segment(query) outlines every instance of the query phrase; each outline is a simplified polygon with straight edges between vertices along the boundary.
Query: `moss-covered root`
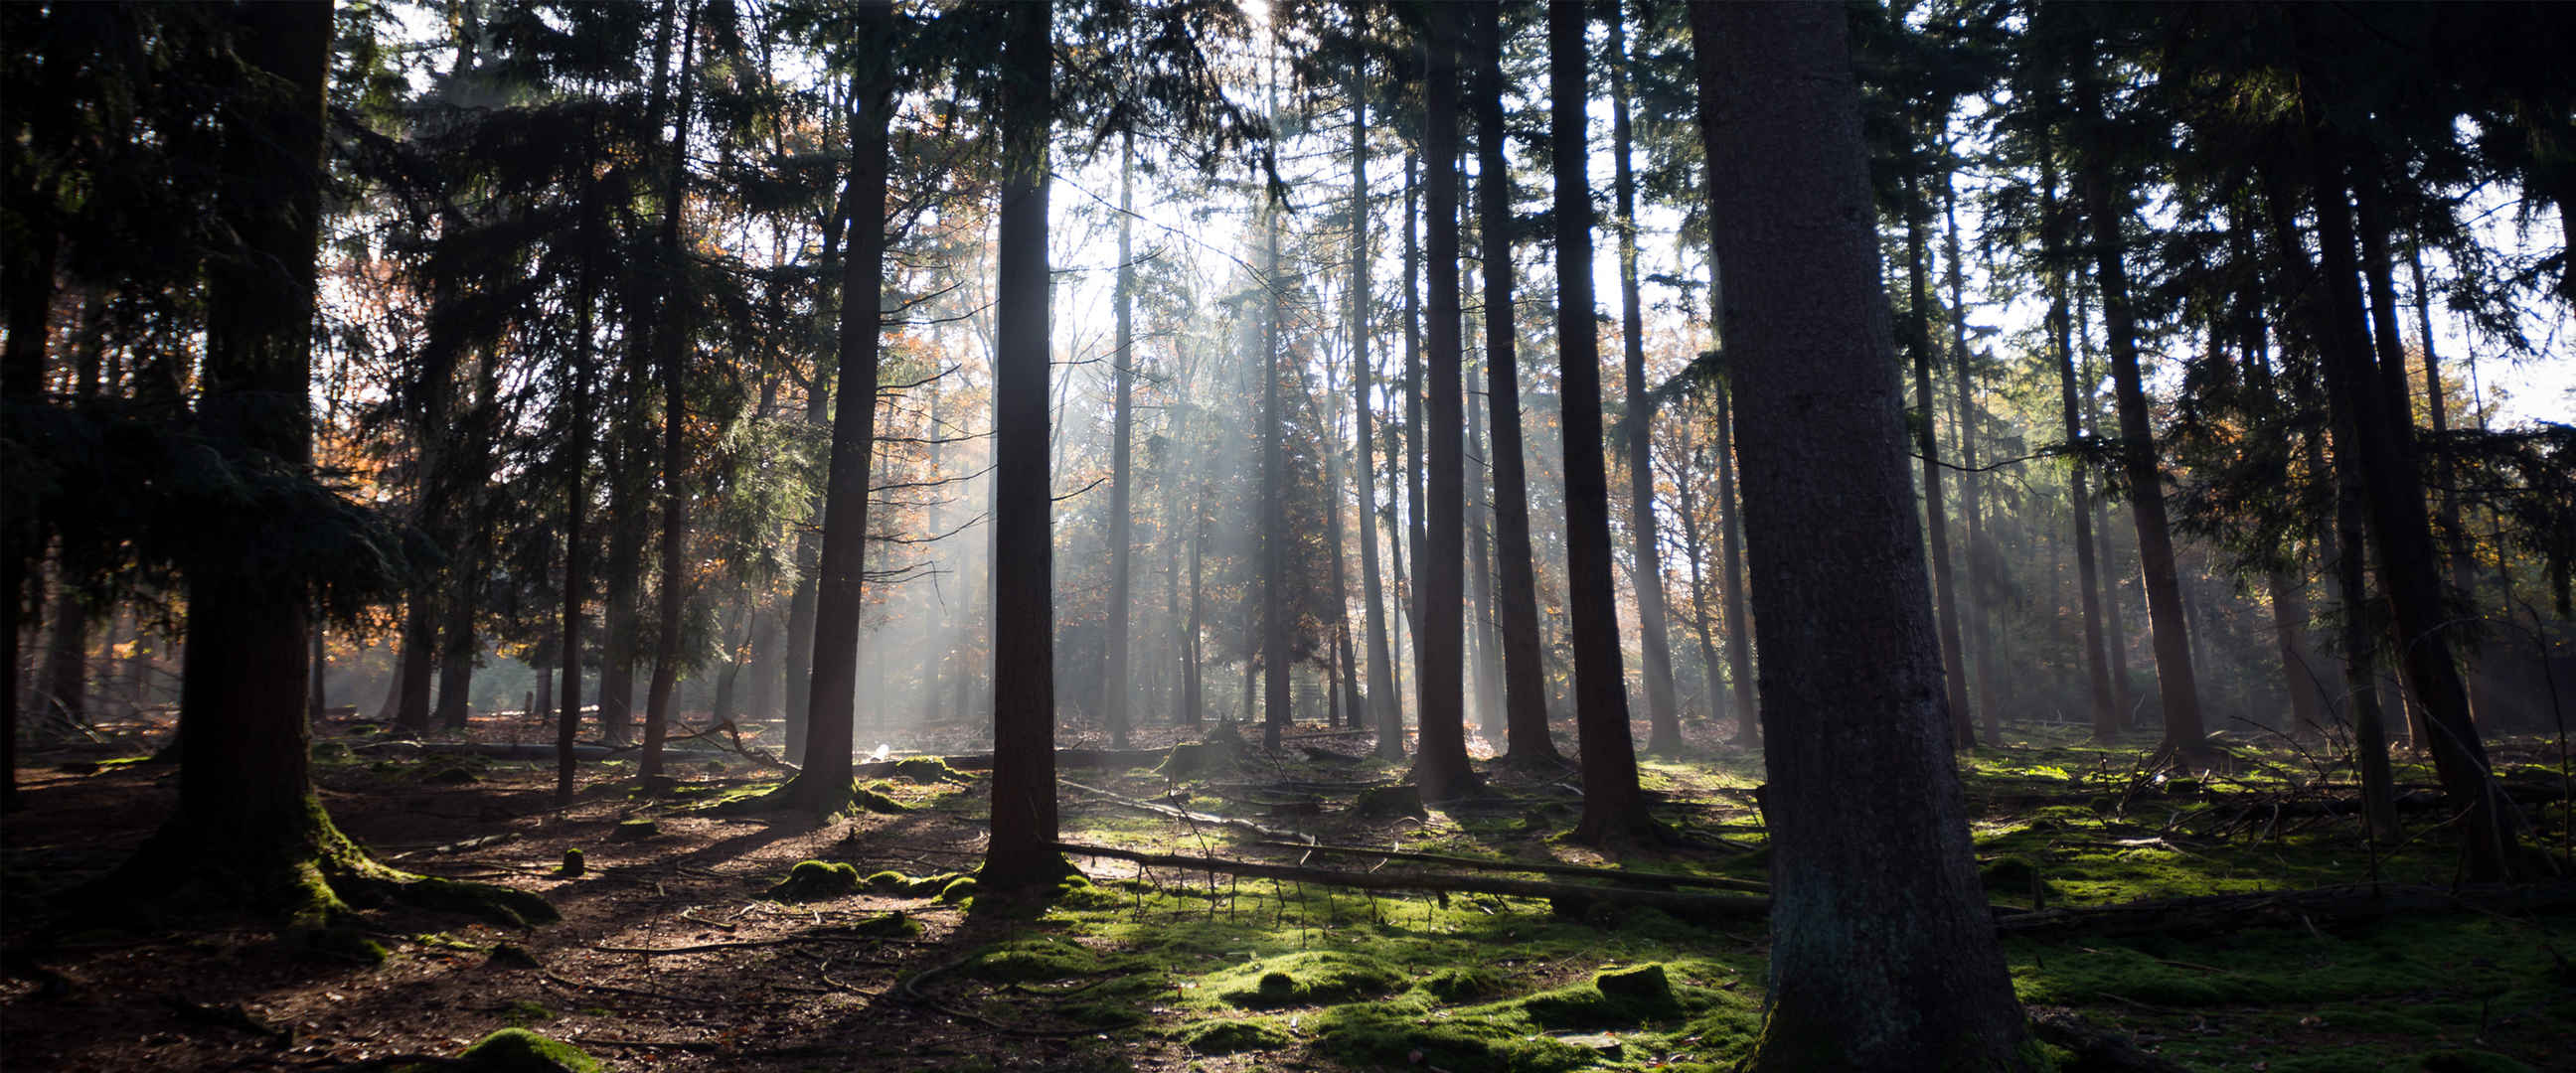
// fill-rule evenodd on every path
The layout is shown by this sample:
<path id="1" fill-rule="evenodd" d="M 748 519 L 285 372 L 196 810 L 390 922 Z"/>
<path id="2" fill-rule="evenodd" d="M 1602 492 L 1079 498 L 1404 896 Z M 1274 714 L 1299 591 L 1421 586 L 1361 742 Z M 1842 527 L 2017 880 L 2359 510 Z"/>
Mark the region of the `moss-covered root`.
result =
<path id="1" fill-rule="evenodd" d="M 273 840 L 252 842 L 235 833 L 198 831 L 174 820 L 112 873 L 65 896 L 69 924 L 106 926 L 149 925 L 167 917 L 227 910 L 280 921 L 297 945 L 322 955 L 376 960 L 382 949 L 341 931 L 353 909 L 392 901 L 475 916 L 517 928 L 556 921 L 559 914 L 539 895 L 506 887 L 415 875 L 384 865 L 336 828 L 318 802 L 309 802 L 305 816 Z"/>
<path id="2" fill-rule="evenodd" d="M 861 883 L 856 867 L 846 863 L 806 860 L 794 865 L 787 878 L 769 888 L 763 896 L 769 900 L 785 902 L 806 902 L 828 900 L 856 893 Z"/>
<path id="3" fill-rule="evenodd" d="M 822 822 L 862 810 L 882 814 L 902 814 L 910 811 L 909 807 L 878 790 L 852 779 L 844 783 L 817 786 L 818 778 L 801 773 L 769 792 L 720 802 L 705 809 L 711 815 L 743 816 L 787 812 L 805 813 Z"/>

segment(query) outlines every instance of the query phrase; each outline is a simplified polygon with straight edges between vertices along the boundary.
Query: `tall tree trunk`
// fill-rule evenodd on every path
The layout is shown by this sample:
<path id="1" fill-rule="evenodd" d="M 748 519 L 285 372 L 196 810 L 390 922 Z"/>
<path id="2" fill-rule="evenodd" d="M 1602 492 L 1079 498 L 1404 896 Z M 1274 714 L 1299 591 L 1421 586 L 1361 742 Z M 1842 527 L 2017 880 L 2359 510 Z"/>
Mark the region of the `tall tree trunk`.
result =
<path id="1" fill-rule="evenodd" d="M 1353 715 L 1383 739 L 1401 735 L 1401 726 L 1386 616 L 1386 595 L 1380 569 L 1375 471 L 1376 432 L 1370 399 L 1372 389 L 1371 324 L 1372 302 L 1368 152 L 1368 74 L 1364 60 L 1353 61 L 1345 88 L 1352 100 L 1350 150 L 1352 174 L 1348 330 L 1351 337 L 1354 413 L 1354 469 L 1357 479 L 1366 658 L 1364 715 Z M 1354 33 L 1365 39 L 1369 24 L 1369 6 L 1361 0 L 1349 4 Z"/>
<path id="2" fill-rule="evenodd" d="M 1930 298 L 1927 280 L 1924 208 L 1919 191 L 1919 162 L 1913 162 L 1915 151 L 1910 135 L 1907 145 L 1910 165 L 1905 172 L 1907 227 L 1906 236 L 1911 314 L 1908 324 L 1914 383 L 1916 453 L 1921 459 L 1924 506 L 1946 697 L 1953 722 L 1953 745 L 1960 750 L 1974 750 L 1976 738 L 1968 696 L 1957 597 L 1953 583 L 1946 504 L 1936 431 L 1936 406 L 1931 377 L 1933 350 L 1929 326 Z"/>
<path id="3" fill-rule="evenodd" d="M 2074 528 L 2085 645 L 2091 736 L 2096 743 L 2115 741 L 2120 729 L 2120 716 L 2114 705 L 2109 667 L 2106 662 L 2099 577 L 2092 526 L 2093 501 L 2082 459 L 2069 466 L 2069 506 Z M 2075 286 L 2075 275 L 2062 269 L 2050 278 L 2049 328 L 2052 348 L 2058 367 L 2065 442 L 2079 445 L 2084 439 L 2072 342 L 2073 329 L 2068 292 Z M 2064 213 L 2059 203 L 2055 154 L 2043 154 L 2043 252 L 2052 265 L 2063 263 L 2067 242 Z"/>
<path id="4" fill-rule="evenodd" d="M 1733 740 L 1738 744 L 1750 746 L 1759 740 L 1761 722 L 1752 649 L 1754 635 L 1743 568 L 1744 542 L 1737 488 L 1731 394 L 1733 378 L 1730 374 L 1727 389 L 1716 393 L 1715 412 L 1718 547 L 1721 564 L 1718 574 L 1721 600 L 1724 604 L 1728 662 L 1738 724 Z"/>
<path id="5" fill-rule="evenodd" d="M 577 783 L 577 762 L 574 749 L 580 726 L 583 607 L 589 584 L 585 528 L 591 506 L 587 484 L 590 449 L 593 324 L 593 285 L 590 262 L 585 259 L 576 293 L 571 418 L 564 443 L 566 480 L 566 549 L 560 633 L 562 648 L 558 662 L 562 672 L 561 707 L 557 725 L 557 761 L 555 803 L 559 809 L 571 803 Z"/>
<path id="6" fill-rule="evenodd" d="M 658 606 L 655 663 L 648 690 L 643 749 L 637 772 L 648 781 L 661 774 L 663 746 L 672 718 L 682 647 L 682 624 L 688 595 L 689 494 L 687 476 L 685 373 L 693 347 L 690 309 L 695 299 L 686 280 L 688 255 L 680 241 L 688 133 L 693 104 L 697 2 L 689 0 L 679 44 L 681 61 L 673 134 L 663 182 L 659 253 L 666 276 L 657 295 L 659 317 L 652 338 L 663 394 Z"/>
<path id="7" fill-rule="evenodd" d="M 1646 388 L 1633 169 L 1624 0 L 1610 0 L 1607 65 L 1612 88 L 1614 188 L 1621 297 L 1626 419 L 1629 430 L 1625 445 L 1631 505 L 1632 571 L 1641 635 L 1641 674 L 1650 723 L 1649 752 L 1668 753 L 1681 748 L 1654 503 L 1654 473 L 1651 461 L 1652 411 Z"/>
<path id="8" fill-rule="evenodd" d="M 1205 594 L 1203 579 L 1203 557 L 1206 538 L 1206 493 L 1202 486 L 1194 497 L 1190 508 L 1189 563 L 1189 615 L 1185 641 L 1182 719 L 1189 726 L 1198 727 L 1204 719 L 1204 640 Z"/>
<path id="9" fill-rule="evenodd" d="M 2494 881 L 2518 872 L 2520 849 L 2514 811 L 2501 800 L 2477 729 L 2470 720 L 2465 689 L 2442 629 L 2445 619 L 2425 500 L 2412 455 L 2411 422 L 2391 411 L 2383 380 L 2374 377 L 2365 318 L 2353 282 L 2358 274 L 2353 227 L 2347 203 L 2342 148 L 2326 128 L 2317 100 L 2302 101 L 2308 112 L 2304 143 L 2316 204 L 2323 285 L 2336 325 L 2325 358 L 2329 393 L 2350 409 L 2371 541 L 2396 624 L 2399 660 L 2407 685 L 2424 707 L 2436 770 L 2451 805 L 2466 815 L 2467 873 L 2472 881 Z M 2313 72 L 2303 72 L 2302 94 L 2317 93 Z"/>
<path id="10" fill-rule="evenodd" d="M 476 627 L 480 591 L 491 539 L 490 502 L 491 445 L 497 404 L 499 364 L 488 352 L 475 363 L 475 397 L 472 410 L 462 421 L 463 451 L 452 487 L 464 502 L 449 501 L 445 508 L 460 515 L 445 594 L 447 618 L 441 629 L 439 697 L 434 716 L 441 728 L 462 731 L 469 725 L 471 685 L 480 650 Z"/>
<path id="11" fill-rule="evenodd" d="M 889 152 L 888 142 L 893 86 L 892 56 L 870 56 L 868 69 L 853 81 L 849 124 L 852 164 L 847 190 L 848 215 L 835 372 L 838 388 L 819 551 L 804 766 L 787 792 L 792 805 L 808 813 L 838 812 L 851 798 L 854 715 L 858 693 L 855 663 L 862 627 L 868 513 L 877 407 Z M 873 0 L 858 7 L 863 40 L 882 39 L 892 30 L 891 0 Z"/>
<path id="12" fill-rule="evenodd" d="M 813 634 L 826 489 L 818 489 L 810 501 L 806 524 L 797 528 L 795 550 L 796 581 L 788 604 L 782 676 L 784 752 L 789 763 L 801 763 L 805 753 L 815 648 Z M 840 323 L 842 267 L 850 220 L 849 195 L 846 186 L 821 225 L 822 248 L 816 287 L 817 319 L 822 323 Z M 808 382 L 804 418 L 808 426 L 823 427 L 830 422 L 837 353 L 832 361 L 818 361 Z M 828 115 L 824 124 L 828 135 L 832 126 Z"/>
<path id="13" fill-rule="evenodd" d="M 1413 638 L 1417 676 L 1421 665 L 1420 573 L 1424 548 L 1426 521 L 1424 497 L 1426 480 L 1423 426 L 1424 415 L 1423 324 L 1426 314 L 1419 289 L 1425 268 L 1419 233 L 1422 210 L 1417 154 L 1408 151 L 1406 166 L 1403 263 L 1405 267 L 1404 393 L 1405 399 L 1405 451 L 1406 545 L 1416 564 L 1412 599 L 1405 602 L 1407 626 Z M 1399 565 L 1398 577 L 1405 576 Z"/>
<path id="14" fill-rule="evenodd" d="M 1586 7 L 1579 3 L 1556 3 L 1548 11 L 1552 146 L 1555 156 L 1561 415 L 1566 486 L 1568 597 L 1575 664 L 1576 712 L 1585 804 L 1574 837 L 1589 844 L 1613 843 L 1647 832 L 1655 826 L 1639 789 L 1617 626 L 1601 406 L 1598 331 L 1592 279 L 1594 219 L 1588 180 Z"/>
<path id="15" fill-rule="evenodd" d="M 2097 76 L 2088 71 L 2078 78 L 2082 168 L 2080 186 L 2094 240 L 2097 284 L 2100 289 L 2120 427 L 2122 464 L 2128 481 L 2156 661 L 2165 733 L 2158 751 L 2197 760 L 2208 752 L 2164 500 L 2164 484 L 2137 349 L 2137 331 L 2130 300 L 2121 227 L 2126 211 L 2117 208 Z"/>
<path id="16" fill-rule="evenodd" d="M 2027 1070 L 2023 1025 L 1976 876 L 1962 798 L 1952 762 L 1918 527 L 1910 514 L 1889 308 L 1880 287 L 1872 199 L 1841 9 L 1832 5 L 1692 4 L 1715 220 L 1729 221 L 1717 246 L 1730 284 L 1725 333 L 1736 367 L 1753 602 L 1760 617 L 1773 862 L 1772 973 L 1765 1022 L 1750 1070 L 1914 1069 L 1932 1056 L 1953 1069 Z"/>
<path id="17" fill-rule="evenodd" d="M 1112 562 L 1108 610 L 1108 660 L 1104 675 L 1104 716 L 1112 749 L 1126 749 L 1129 738 L 1129 622 L 1133 534 L 1131 513 L 1133 393 L 1132 305 L 1134 284 L 1131 229 L 1133 214 L 1133 132 L 1122 134 L 1120 204 L 1115 297 L 1113 483 L 1107 535 Z"/>
<path id="18" fill-rule="evenodd" d="M 1262 676 L 1262 738 L 1265 749 L 1279 749 L 1284 728 L 1293 721 L 1287 596 L 1286 555 L 1290 540 L 1286 529 L 1285 498 L 1287 491 L 1279 384 L 1282 375 L 1280 349 L 1282 306 L 1277 203 L 1267 203 L 1263 206 L 1265 307 L 1263 329 L 1261 443 L 1261 620 L 1258 650 Z"/>
<path id="19" fill-rule="evenodd" d="M 1700 505 L 1691 480 L 1692 469 L 1706 470 L 1710 463 L 1704 444 L 1701 449 L 1690 453 L 1676 468 L 1675 482 L 1691 596 L 1691 621 L 1699 648 L 1711 725 L 1723 722 L 1728 709 L 1723 672 L 1711 629 L 1712 608 L 1703 564 L 1712 546 L 1704 537 L 1698 514 Z"/>
<path id="20" fill-rule="evenodd" d="M 1969 578 L 1966 603 L 1968 634 L 1976 676 L 1976 710 L 1981 718 L 1984 737 L 1990 743 L 2000 743 L 1999 708 L 1996 698 L 1997 671 L 1987 601 L 1996 584 L 1988 572 L 1994 556 L 1983 529 L 1980 474 L 1977 469 L 1976 434 L 1979 412 L 1973 398 L 1972 363 L 1966 340 L 1963 259 L 1955 207 L 1954 174 L 1943 172 L 1946 271 L 1956 392 L 1954 412 L 1961 463 L 1959 479 L 1967 545 L 1966 556 Z"/>
<path id="21" fill-rule="evenodd" d="M 1423 170 L 1423 201 L 1428 220 L 1424 254 L 1429 304 L 1423 362 L 1427 383 L 1423 420 L 1413 428 L 1425 454 L 1422 533 L 1416 555 L 1417 683 L 1418 746 L 1411 775 L 1425 798 L 1446 801 L 1471 792 L 1478 783 L 1465 753 L 1463 718 L 1464 469 L 1461 449 L 1463 432 L 1457 145 L 1459 11 L 1453 4 L 1434 4 L 1427 11 Z"/>
<path id="22" fill-rule="evenodd" d="M 2427 407 L 2434 442 L 2438 443 L 2435 466 L 2439 495 L 2434 519 L 2442 536 L 2450 573 L 2451 591 L 2446 595 L 2460 604 L 2463 618 L 2478 617 L 2474 564 L 2460 510 L 2455 456 L 2450 447 L 2446 396 L 2442 386 L 2430 312 L 2430 298 L 2422 263 L 2422 238 L 2419 231 L 2409 249 L 2412 292 L 2422 349 Z M 2492 711 L 2489 675 L 2474 653 L 2465 656 L 2471 717 L 2483 724 L 2485 714 Z"/>
<path id="23" fill-rule="evenodd" d="M 2112 682 L 2115 729 L 2126 729 L 2135 706 L 2127 660 L 2128 644 L 2118 582 L 2125 572 L 2118 567 L 2113 550 L 2114 530 L 2110 520 L 2107 496 L 2096 496 L 2092 504 L 2093 526 L 2098 543 L 2097 566 L 2101 574 L 2106 647 Z M 2075 290 L 2075 333 L 2081 352 L 2080 375 L 2086 385 L 2098 384 L 2092 341 L 2089 293 L 2080 286 L 2084 269 L 2076 268 L 2069 286 Z M 2083 401 L 2086 436 L 2100 440 L 2099 405 L 2089 385 Z"/>
<path id="24" fill-rule="evenodd" d="M 1052 114 L 1052 0 L 1034 0 L 1009 8 L 1003 62 L 1007 73 L 999 117 L 1005 155 L 999 218 L 995 386 L 993 612 L 994 759 L 991 837 L 981 875 L 987 885 L 1007 890 L 1051 883 L 1067 866 L 1051 845 L 1058 836 L 1054 743 L 1051 494 L 1047 455 L 1049 443 L 1050 279 L 1046 244 L 1049 142 Z"/>
<path id="25" fill-rule="evenodd" d="M 1474 403 L 1472 395 L 1466 406 L 1468 418 L 1467 442 L 1463 449 L 1467 460 L 1469 574 L 1472 610 L 1468 632 L 1470 696 L 1478 732 L 1489 742 L 1504 736 L 1503 689 L 1500 642 L 1495 629 L 1492 554 L 1489 520 L 1493 512 L 1493 497 L 1480 456 L 1491 456 L 1481 418 L 1482 409 Z"/>
<path id="26" fill-rule="evenodd" d="M 1478 219 L 1483 266 L 1487 404 L 1491 412 L 1491 459 L 1499 576 L 1498 606 L 1507 764 L 1549 766 L 1563 762 L 1549 734 L 1528 503 L 1529 499 L 1517 364 L 1513 198 L 1505 147 L 1500 3 L 1477 5 L 1472 16 L 1478 54 L 1473 100 L 1479 152 Z"/>

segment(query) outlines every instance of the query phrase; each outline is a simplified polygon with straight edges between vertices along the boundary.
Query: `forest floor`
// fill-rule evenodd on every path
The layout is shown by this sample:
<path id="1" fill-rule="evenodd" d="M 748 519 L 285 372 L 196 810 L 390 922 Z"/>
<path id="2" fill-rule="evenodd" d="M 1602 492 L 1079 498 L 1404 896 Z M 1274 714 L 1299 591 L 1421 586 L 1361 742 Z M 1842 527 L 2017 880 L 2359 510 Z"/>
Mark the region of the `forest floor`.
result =
<path id="1" fill-rule="evenodd" d="M 833 820 L 721 813 L 710 807 L 772 785 L 780 774 L 743 759 L 687 758 L 675 791 L 647 797 L 625 762 L 587 763 L 577 804 L 551 808 L 551 762 L 477 759 L 376 743 L 373 725 L 335 721 L 317 729 L 316 780 L 341 827 L 402 869 L 531 889 L 561 908 L 562 923 L 522 931 L 395 905 L 359 914 L 384 959 L 315 959 L 254 921 L 63 932 L 56 897 L 128 855 L 173 804 L 171 768 L 55 756 L 23 772 L 29 800 L 0 836 L 0 1052 L 10 1070 L 393 1069 L 404 1056 L 451 1056 L 488 1033 L 516 1025 L 576 1044 L 610 1068 L 693 1070 L 1524 1070 L 1725 1068 L 1757 1033 L 1767 946 L 1761 916 L 1602 905 L 1566 917 L 1538 898 L 1373 891 L 1077 856 L 1089 879 L 1041 908 L 989 905 L 951 877 L 981 860 L 983 779 L 924 770 L 873 784 L 894 806 Z M 2006 940 L 2015 985 L 2028 1004 L 2070 1008 L 2101 1030 L 2192 1070 L 2576 1070 L 2576 915 L 2461 909 L 2366 918 L 2289 914 L 2275 927 L 2205 917 L 2147 934 L 2064 930 Z M 2092 748 L 2066 728 L 2028 727 L 1963 761 L 1981 862 L 1996 905 L 2078 906 L 2379 881 L 2390 889 L 2450 888 L 2458 857 L 2439 808 L 2409 810 L 2405 843 L 2375 848 L 2325 802 L 2350 796 L 2349 774 L 2290 747 L 2231 742 L 2222 772 L 2147 771 L 2132 748 Z M 1064 840 L 1145 851 L 1360 871 L 1462 873 L 1456 866 L 1275 848 L 1241 828 L 1153 813 L 1109 795 L 1238 818 L 1339 846 L 1763 880 L 1758 757 L 1709 740 L 1690 758 L 1644 764 L 1659 816 L 1698 845 L 1605 858 L 1565 840 L 1579 804 L 1570 777 L 1493 773 L 1489 795 L 1391 819 L 1359 816 L 1350 799 L 1401 774 L 1361 753 L 1365 737 L 1315 735 L 1181 779 L 1143 766 L 1064 769 Z M 774 901 L 770 889 L 806 860 L 849 863 L 874 882 L 816 900 Z M 2555 741 L 2497 743 L 2512 784 L 2564 789 Z M 2527 809 L 2535 835 L 2564 855 L 2568 817 L 2563 804 Z M 542 727 L 478 719 L 477 739 L 541 741 Z M 888 739 L 935 755 L 970 752 L 964 733 Z M 2421 762 L 2400 762 L 2401 785 L 2430 785 Z M 560 874 L 571 848 L 585 850 L 585 875 Z M 1139 735 L 1139 746 L 1171 743 L 1168 728 Z"/>

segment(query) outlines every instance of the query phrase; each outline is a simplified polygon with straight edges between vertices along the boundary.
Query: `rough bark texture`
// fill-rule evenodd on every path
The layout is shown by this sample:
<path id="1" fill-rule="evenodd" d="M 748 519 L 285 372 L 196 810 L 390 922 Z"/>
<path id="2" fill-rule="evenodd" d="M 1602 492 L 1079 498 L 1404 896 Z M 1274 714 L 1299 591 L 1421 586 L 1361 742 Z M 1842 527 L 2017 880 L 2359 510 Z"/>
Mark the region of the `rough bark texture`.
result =
<path id="1" fill-rule="evenodd" d="M 1049 445 L 1050 281 L 1046 243 L 1048 200 L 1047 146 L 1052 110 L 1051 0 L 1034 0 L 1010 8 L 1004 51 L 1005 78 L 1000 122 L 1006 155 L 998 227 L 994 456 L 993 650 L 994 758 L 991 838 L 982 872 L 986 884 L 1004 889 L 1045 884 L 1065 869 L 1053 846 L 1058 830 L 1055 778 Z"/>
<path id="2" fill-rule="evenodd" d="M 1424 250 L 1429 304 L 1423 362 L 1427 392 L 1416 437 L 1424 454 L 1423 529 L 1417 550 L 1417 714 L 1419 738 L 1412 777 L 1427 800 L 1452 799 L 1474 790 L 1476 782 L 1465 751 L 1463 722 L 1464 550 L 1460 305 L 1457 149 L 1457 74 L 1458 12 L 1453 4 L 1434 4 L 1428 10 L 1423 166 L 1423 199 L 1427 220 Z"/>
<path id="3" fill-rule="evenodd" d="M 1649 749 L 1658 752 L 1673 752 L 1681 746 L 1672 670 L 1665 595 L 1654 505 L 1654 482 L 1651 453 L 1653 414 L 1647 395 L 1635 211 L 1635 179 L 1632 168 L 1624 2 L 1613 0 L 1609 5 L 1609 71 L 1612 84 L 1614 189 L 1621 297 L 1625 410 L 1629 433 L 1625 443 L 1631 512 L 1632 571 L 1640 628 L 1642 684 L 1650 722 Z"/>
<path id="4" fill-rule="evenodd" d="M 2164 483 L 2138 356 L 2135 317 L 2131 307 L 2121 228 L 2126 214 L 2116 206 L 2107 133 L 2100 128 L 2102 110 L 2098 86 L 2090 74 L 2079 78 L 2079 114 L 2088 125 L 2080 140 L 2082 196 L 2093 239 L 2097 285 L 2102 295 L 2106 344 L 2109 353 L 2121 439 L 2121 460 L 2128 482 L 2164 718 L 2164 735 L 2160 751 L 2196 758 L 2208 751 L 2164 499 Z"/>
<path id="5" fill-rule="evenodd" d="M 1597 322 L 1591 270 L 1593 213 L 1588 180 L 1586 13 L 1582 3 L 1551 4 L 1548 19 L 1557 238 L 1561 413 L 1566 501 L 1568 602 L 1575 664 L 1576 715 L 1585 804 L 1574 837 L 1595 844 L 1622 840 L 1647 831 L 1654 825 L 1639 788 L 1617 625 L 1601 405 Z"/>
<path id="6" fill-rule="evenodd" d="M 1772 839 L 1772 951 L 1769 1006 L 1751 1070 L 2024 1070 L 2023 1025 L 1979 886 L 1950 744 L 1922 550 L 1907 477 L 1889 307 L 1880 288 L 1872 199 L 1841 9 L 1833 5 L 1692 5 L 1701 91 L 1715 100 L 1717 119 L 1708 147 L 1713 218 L 1728 221 L 1716 248 L 1726 268 L 1725 332 L 1735 369 L 1752 598 L 1764 633 L 1762 679 Z"/>
<path id="7" fill-rule="evenodd" d="M 841 289 L 836 378 L 841 387 L 835 409 L 819 550 L 813 635 L 814 657 L 808 700 L 804 766 L 787 791 L 790 805 L 808 813 L 839 812 L 850 800 L 854 715 L 858 693 L 856 659 L 862 627 L 868 504 L 876 418 L 889 150 L 887 141 L 892 87 L 891 57 L 875 56 L 852 93 L 849 126 L 852 166 L 848 181 L 849 223 Z M 889 31 L 893 10 L 888 0 L 876 0 L 858 7 L 858 23 L 865 32 L 882 37 Z"/>

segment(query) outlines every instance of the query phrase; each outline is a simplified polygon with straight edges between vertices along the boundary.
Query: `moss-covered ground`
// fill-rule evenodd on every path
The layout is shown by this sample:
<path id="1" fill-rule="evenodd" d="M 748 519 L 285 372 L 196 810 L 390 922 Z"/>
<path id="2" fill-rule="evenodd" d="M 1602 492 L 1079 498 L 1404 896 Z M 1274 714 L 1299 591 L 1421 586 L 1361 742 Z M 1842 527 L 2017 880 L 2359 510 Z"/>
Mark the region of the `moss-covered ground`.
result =
<path id="1" fill-rule="evenodd" d="M 236 930 L 38 932 L 49 897 L 116 862 L 117 818 L 165 790 L 141 767 L 56 774 L 10 831 L 0 881 L 13 968 L 0 992 L 11 1053 L 106 1068 L 128 1058 L 165 1069 L 390 1053 L 455 1056 L 475 1040 L 514 1026 L 572 1043 L 609 1068 L 723 1069 L 1442 1070 L 1726 1069 L 1746 1055 L 1761 1024 L 1769 939 L 1761 917 L 1699 918 L 1601 902 L 1570 916 L 1542 898 L 1372 891 L 1075 855 L 1084 874 L 1040 902 L 1005 900 L 977 883 L 986 797 L 982 771 L 916 762 L 861 783 L 895 807 L 823 817 L 741 807 L 781 781 L 747 762 L 644 789 L 624 764 L 589 766 L 575 807 L 550 809 L 551 765 L 418 756 L 389 761 L 347 747 L 315 750 L 325 794 L 344 827 L 400 866 L 544 893 L 566 922 L 535 929 L 389 903 L 353 918 L 383 960 L 289 957 Z M 2155 935 L 2070 931 L 2004 942 L 2016 990 L 2032 1006 L 2062 1007 L 2190 1070 L 2418 1071 L 2576 1069 L 2576 915 L 2429 911 L 2362 923 L 2323 918 Z M 2439 808 L 2408 810 L 2403 842 L 2372 846 L 2349 811 L 2351 771 L 2286 745 L 2231 743 L 2208 769 L 2147 769 L 2141 743 L 2095 748 L 2062 731 L 2033 731 L 1960 760 L 1989 900 L 2013 910 L 2366 883 L 2447 888 L 2459 861 Z M 1239 749 L 1190 771 L 1065 769 L 1063 840 L 1136 851 L 1379 873 L 1461 872 L 1454 864 L 1288 849 L 1218 816 L 1343 847 L 1728 879 L 1741 888 L 1767 879 L 1758 755 L 1717 747 L 1643 764 L 1655 811 L 1686 843 L 1610 859 L 1566 839 L 1579 805 L 1570 776 L 1492 770 L 1487 797 L 1431 805 L 1428 816 L 1364 815 L 1349 802 L 1403 770 L 1361 757 L 1366 738 L 1317 738 L 1278 757 Z M 152 996 L 172 992 L 294 1032 L 293 1047 L 244 1030 L 165 1025 Z M 2556 787 L 2554 742 L 2497 743 L 2515 786 Z M 2564 853 L 2564 811 L 2531 808 L 2532 835 Z M 2400 784 L 2429 786 L 2431 772 L 2401 756 Z M 1582 878 L 1496 870 L 1479 874 L 1577 884 Z M 579 875 L 561 866 L 569 848 L 586 851 Z"/>

